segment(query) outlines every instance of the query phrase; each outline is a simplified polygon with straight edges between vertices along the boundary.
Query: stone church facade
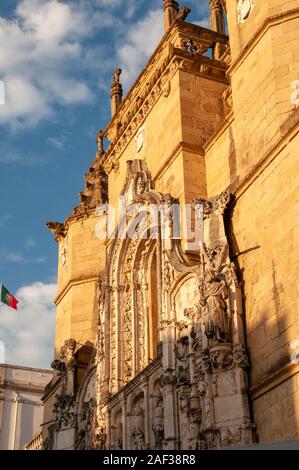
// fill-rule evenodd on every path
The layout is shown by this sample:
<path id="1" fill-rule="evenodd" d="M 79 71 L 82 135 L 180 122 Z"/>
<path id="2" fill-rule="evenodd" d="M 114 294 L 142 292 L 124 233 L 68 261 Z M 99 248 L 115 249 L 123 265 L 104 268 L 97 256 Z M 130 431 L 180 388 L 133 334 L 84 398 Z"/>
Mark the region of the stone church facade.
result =
<path id="1" fill-rule="evenodd" d="M 128 94 L 123 100 L 120 68 L 115 71 L 111 91 L 112 118 L 105 130 L 98 133 L 96 157 L 85 176 L 85 190 L 79 194 L 80 202 L 64 223 L 49 222 L 48 226 L 55 236 L 59 252 L 57 310 L 54 377 L 47 387 L 43 399 L 45 404 L 43 443 L 44 449 L 208 449 L 299 438 L 298 291 L 299 229 L 298 155 L 299 97 L 299 0 L 211 0 L 211 28 L 206 29 L 188 22 L 189 9 L 172 0 L 164 0 L 165 35 Z M 99 235 L 107 226 L 111 206 L 117 221 L 106 238 Z M 176 222 L 185 218 L 190 222 L 189 232 Z M 225 16 L 230 36 L 225 35 Z M 104 138 L 111 143 L 104 149 Z"/>

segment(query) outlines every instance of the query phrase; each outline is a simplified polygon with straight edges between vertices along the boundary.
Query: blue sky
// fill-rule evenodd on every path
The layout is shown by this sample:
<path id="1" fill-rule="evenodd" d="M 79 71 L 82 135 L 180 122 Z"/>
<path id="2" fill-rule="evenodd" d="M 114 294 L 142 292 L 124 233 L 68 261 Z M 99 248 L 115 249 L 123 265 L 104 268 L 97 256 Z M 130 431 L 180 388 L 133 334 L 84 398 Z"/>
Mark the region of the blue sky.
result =
<path id="1" fill-rule="evenodd" d="M 110 85 L 115 67 L 123 68 L 122 80 L 126 91 L 163 35 L 163 21 L 162 0 L 16 0 L 0 0 L 0 80 L 5 84 L 5 103 L 0 105 L 0 281 L 21 299 L 20 310 L 17 314 L 6 306 L 0 306 L 0 341 L 5 342 L 6 362 L 48 368 L 52 358 L 55 312 L 52 302 L 55 296 L 57 256 L 56 245 L 51 234 L 44 225 L 48 221 L 64 221 L 78 201 L 77 194 L 84 188 L 83 177 L 95 155 L 97 129 L 106 127 L 110 112 Z M 208 0 L 185 0 L 193 10 L 188 20 L 208 26 Z"/>

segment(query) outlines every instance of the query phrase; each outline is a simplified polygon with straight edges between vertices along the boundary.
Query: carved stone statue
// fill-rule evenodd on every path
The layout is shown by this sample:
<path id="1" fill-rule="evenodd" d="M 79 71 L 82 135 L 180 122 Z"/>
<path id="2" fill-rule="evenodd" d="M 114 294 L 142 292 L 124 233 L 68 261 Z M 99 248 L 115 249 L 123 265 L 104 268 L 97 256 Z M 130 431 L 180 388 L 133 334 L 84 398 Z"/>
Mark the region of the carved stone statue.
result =
<path id="1" fill-rule="evenodd" d="M 76 347 L 76 341 L 73 339 L 69 339 L 67 340 L 66 340 L 62 348 L 61 349 L 61 357 L 67 365 L 70 364 L 72 364 L 74 358 L 74 354 Z"/>
<path id="2" fill-rule="evenodd" d="M 177 17 L 178 20 L 185 21 L 187 17 L 191 12 L 191 9 L 185 6 L 182 6 L 178 12 Z"/>
<path id="3" fill-rule="evenodd" d="M 114 84 L 115 82 L 115 84 L 120 82 L 120 76 L 122 72 L 122 69 L 118 68 L 117 68 L 114 73 L 113 82 Z"/>
<path id="4" fill-rule="evenodd" d="M 104 153 L 104 147 L 103 142 L 104 132 L 101 130 L 99 130 L 97 134 L 97 141 L 96 141 L 98 146 L 98 150 L 100 154 Z"/>
<path id="5" fill-rule="evenodd" d="M 190 410 L 189 415 L 189 440 L 190 444 L 189 446 L 190 450 L 198 450 L 201 448 L 200 441 L 200 431 L 201 415 L 200 410 Z"/>
<path id="6" fill-rule="evenodd" d="M 144 449 L 145 440 L 144 427 L 144 414 L 143 410 L 140 405 L 138 405 L 135 412 L 134 424 L 132 427 L 131 436 L 132 434 L 133 445 L 134 450 L 140 450 Z"/>
<path id="7" fill-rule="evenodd" d="M 177 360 L 177 381 L 178 385 L 185 385 L 189 384 L 190 377 L 189 374 L 188 353 L 188 349 L 189 341 L 188 336 L 184 336 L 179 339 L 176 344 L 175 348 L 175 352 Z"/>
<path id="8" fill-rule="evenodd" d="M 164 415 L 163 400 L 160 396 L 157 400 L 155 409 L 154 413 L 153 424 L 152 428 L 155 438 L 155 449 L 158 450 L 163 450 L 164 432 Z"/>
<path id="9" fill-rule="evenodd" d="M 92 436 L 93 413 L 95 405 L 95 399 L 91 399 L 87 402 L 83 402 L 82 409 L 78 417 L 78 425 L 79 427 L 77 440 L 76 445 L 77 450 L 87 450 L 91 448 Z"/>
<path id="10" fill-rule="evenodd" d="M 227 312 L 227 306 L 225 301 L 228 296 L 228 290 L 225 282 L 217 279 L 216 274 L 212 271 L 206 271 L 204 283 L 200 287 L 200 305 L 204 308 L 205 314 L 205 332 L 207 337 L 215 341 L 223 342 L 229 339 L 229 324 Z"/>
<path id="11" fill-rule="evenodd" d="M 116 449 L 118 450 L 122 450 L 123 448 L 123 429 L 121 421 L 118 425 L 117 429 L 116 438 Z"/>

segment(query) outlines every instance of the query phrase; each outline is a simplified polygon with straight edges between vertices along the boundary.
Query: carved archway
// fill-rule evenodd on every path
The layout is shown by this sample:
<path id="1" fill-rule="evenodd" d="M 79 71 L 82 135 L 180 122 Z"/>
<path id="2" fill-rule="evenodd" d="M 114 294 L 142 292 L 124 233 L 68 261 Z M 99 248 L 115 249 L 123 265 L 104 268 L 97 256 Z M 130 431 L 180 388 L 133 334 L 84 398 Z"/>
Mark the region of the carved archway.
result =
<path id="1" fill-rule="evenodd" d="M 183 252 L 181 243 L 174 235 L 172 215 L 169 211 L 166 220 L 167 236 L 162 236 L 162 217 L 160 211 L 154 222 L 151 216 L 151 204 L 166 205 L 169 210 L 175 201 L 170 195 L 163 195 L 154 190 L 150 176 L 144 161 L 128 162 L 128 171 L 123 193 L 128 211 L 117 228 L 116 235 L 109 248 L 107 266 L 101 290 L 99 339 L 98 344 L 98 387 L 99 407 L 113 409 L 121 399 L 125 445 L 139 448 L 155 440 L 155 446 L 167 449 L 191 449 L 223 447 L 236 443 L 252 441 L 253 427 L 248 408 L 246 384 L 246 369 L 248 362 L 244 345 L 240 290 L 233 265 L 230 259 L 223 220 L 223 213 L 229 201 L 229 195 L 225 193 L 208 200 L 198 200 L 194 202 L 195 216 L 202 215 L 204 228 L 204 238 L 196 256 L 191 259 Z M 154 321 L 159 327 L 158 339 L 162 344 L 159 360 L 161 378 L 159 392 L 154 391 L 155 399 L 151 402 L 148 394 L 147 375 L 151 369 L 149 365 L 155 341 L 150 334 Z M 155 436 L 149 424 L 149 416 L 156 419 Z M 140 398 L 133 407 L 131 398 L 126 402 L 130 395 Z M 132 443 L 128 434 L 129 430 L 134 437 Z M 112 422 L 114 427 L 117 420 L 114 415 Z M 164 412 L 167 408 L 167 419 L 164 420 Z M 155 298 L 150 307 L 150 297 Z"/>

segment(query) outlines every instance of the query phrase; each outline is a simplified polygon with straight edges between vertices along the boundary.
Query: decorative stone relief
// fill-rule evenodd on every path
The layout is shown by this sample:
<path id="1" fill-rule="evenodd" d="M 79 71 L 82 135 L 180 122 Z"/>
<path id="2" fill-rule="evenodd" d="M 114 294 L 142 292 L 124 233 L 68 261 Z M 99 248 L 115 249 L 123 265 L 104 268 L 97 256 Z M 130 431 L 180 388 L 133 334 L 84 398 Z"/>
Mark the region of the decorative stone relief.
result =
<path id="1" fill-rule="evenodd" d="M 132 419 L 133 423 L 131 427 L 131 437 L 133 445 L 133 449 L 138 450 L 143 450 L 145 447 L 145 431 L 144 424 L 145 426 L 144 415 L 144 406 L 141 400 L 140 400 L 135 407 L 134 412 Z"/>
<path id="2" fill-rule="evenodd" d="M 163 95 L 166 99 L 170 94 L 171 90 L 171 82 L 168 74 L 166 74 L 161 78 L 160 85 L 160 87 Z"/>
<path id="3" fill-rule="evenodd" d="M 65 428 L 75 427 L 76 417 L 74 408 L 75 406 L 75 396 L 68 394 L 64 394 L 62 395 L 57 395 L 56 398 L 53 409 L 54 417 L 54 425 L 55 433 Z"/>
<path id="4" fill-rule="evenodd" d="M 253 6 L 253 0 L 239 0 L 237 5 L 237 9 L 238 23 L 242 23 L 248 18 L 251 13 Z"/>
<path id="5" fill-rule="evenodd" d="M 99 327 L 97 360 L 101 365 L 96 369 L 99 376 L 97 394 L 101 394 L 105 383 L 110 394 L 105 402 L 98 402 L 100 413 L 93 441 L 97 432 L 99 447 L 143 449 L 150 445 L 158 449 L 182 448 L 191 450 L 223 447 L 252 441 L 254 426 L 251 422 L 248 406 L 247 391 L 248 383 L 246 370 L 249 364 L 244 344 L 240 292 L 235 267 L 230 259 L 223 218 L 231 197 L 226 192 L 209 199 L 194 200 L 195 217 L 202 217 L 204 239 L 198 254 L 190 261 L 183 252 L 179 241 L 174 235 L 174 221 L 170 209 L 174 200 L 170 195 L 163 195 L 154 190 L 151 177 L 144 160 L 137 159 L 127 163 L 127 176 L 122 192 L 128 207 L 142 203 L 146 216 L 138 221 L 138 211 L 129 215 L 125 223 L 135 224 L 136 232 L 133 237 L 122 240 L 116 240 L 111 244 L 106 272 L 99 282 Z M 161 352 L 158 358 L 152 363 L 148 362 L 148 319 L 149 289 L 147 284 L 149 255 L 154 248 L 157 258 L 157 274 L 161 303 L 157 306 Z M 146 208 L 152 200 L 163 208 L 168 237 L 161 237 L 161 245 L 152 240 L 145 240 L 141 237 L 148 229 L 150 222 Z M 159 392 L 151 390 L 151 371 L 154 365 L 159 368 Z M 234 426 L 231 425 L 230 406 L 234 411 Z M 106 339 L 105 324 L 109 327 L 109 335 Z M 178 412 L 178 430 L 174 421 Z M 108 419 L 105 407 L 111 408 Z M 167 408 L 167 422 L 163 414 Z M 121 398 L 116 393 L 122 388 Z M 161 216 L 161 231 L 163 226 L 163 220 Z"/>
<path id="6" fill-rule="evenodd" d="M 145 128 L 143 125 L 138 131 L 135 138 L 136 146 L 136 150 L 137 154 L 141 152 L 144 148 L 145 144 Z"/>
<path id="7" fill-rule="evenodd" d="M 156 399 L 156 400 L 152 429 L 154 434 L 155 440 L 155 449 L 158 450 L 163 450 L 164 434 L 164 415 L 163 398 L 162 396 Z"/>
<path id="8" fill-rule="evenodd" d="M 62 266 L 65 267 L 66 267 L 67 263 L 67 251 L 66 247 L 62 246 L 61 249 L 61 258 Z"/>
<path id="9" fill-rule="evenodd" d="M 181 338 L 176 342 L 175 352 L 177 363 L 176 371 L 177 379 L 177 386 L 188 385 L 190 381 L 189 368 L 188 356 L 188 352 L 189 342 L 188 337 L 185 336 Z"/>
<path id="10" fill-rule="evenodd" d="M 81 411 L 78 417 L 77 426 L 78 426 L 76 444 L 76 450 L 88 450 L 92 448 L 92 443 L 93 435 L 92 437 L 94 415 L 95 403 L 95 399 L 91 399 L 87 402 L 84 402 L 82 405 Z"/>

